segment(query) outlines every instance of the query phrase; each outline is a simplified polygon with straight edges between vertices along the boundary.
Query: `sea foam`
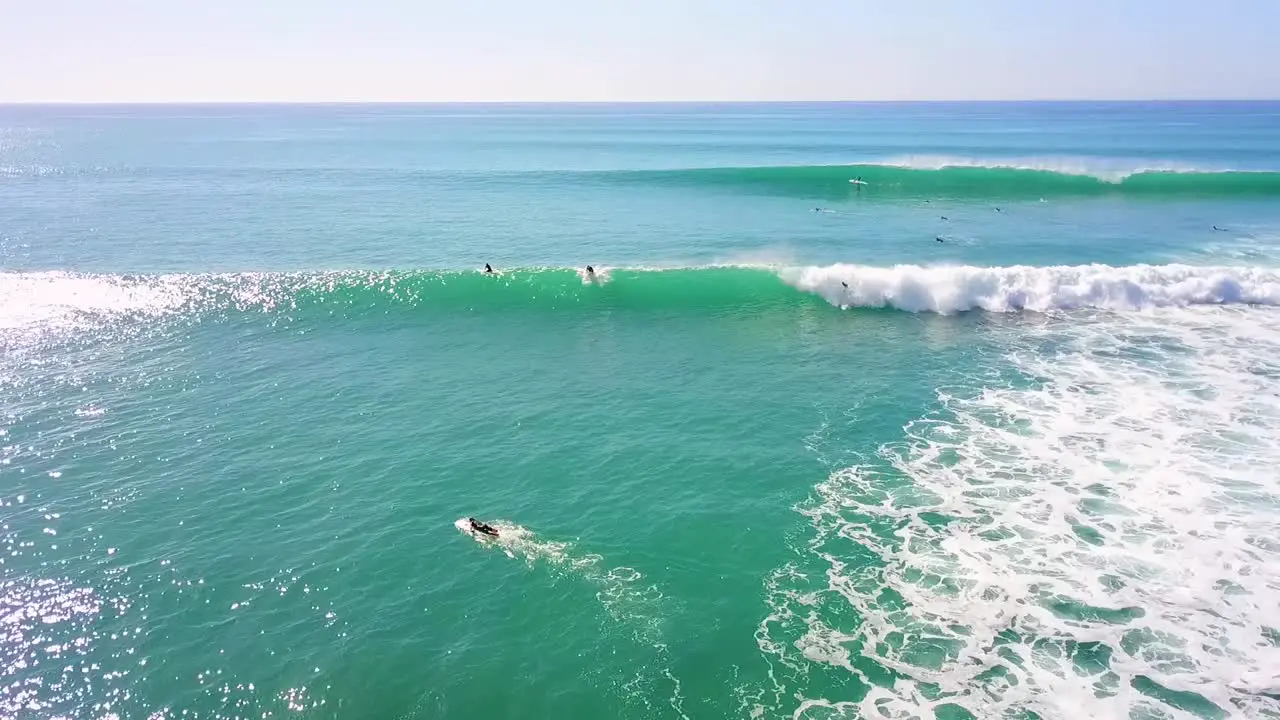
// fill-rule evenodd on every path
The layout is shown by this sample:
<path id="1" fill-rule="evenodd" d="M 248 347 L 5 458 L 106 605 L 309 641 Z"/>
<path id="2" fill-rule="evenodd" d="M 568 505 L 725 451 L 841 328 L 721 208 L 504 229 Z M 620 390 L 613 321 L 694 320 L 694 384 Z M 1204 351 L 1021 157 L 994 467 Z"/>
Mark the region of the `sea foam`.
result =
<path id="1" fill-rule="evenodd" d="M 1083 266 L 1015 266 L 999 267 L 903 265 L 888 267 L 837 264 L 784 269 L 779 273 L 785 282 L 799 289 L 819 295 L 832 304 L 843 308 L 888 307 L 914 312 L 952 313 L 978 309 L 994 312 L 1067 310 L 1082 308 L 1121 310 L 1211 304 L 1280 305 L 1280 271 L 1245 267 L 1198 267 L 1185 265 Z"/>
<path id="2" fill-rule="evenodd" d="M 977 717 L 1105 718 L 1132 717 L 1280 718 L 1275 692 L 1280 685 L 1280 484 L 1273 469 L 1280 464 L 1280 399 L 1273 390 L 1280 373 L 1280 310 L 1218 307 L 1168 309 L 1020 328 L 1011 333 L 1008 362 L 1024 376 L 1020 381 L 987 382 L 938 391 L 938 410 L 907 425 L 902 439 L 862 462 L 834 469 L 798 508 L 814 533 L 796 552 L 807 560 L 780 568 L 768 581 L 770 611 L 756 638 L 762 650 L 796 676 L 813 667 L 832 667 L 860 676 L 870 689 L 860 700 L 802 697 L 795 717 L 933 717 L 947 705 L 960 705 Z M 900 679 L 887 683 L 865 675 L 871 667 L 887 668 Z M 773 697 L 788 698 L 794 690 L 779 676 Z"/>

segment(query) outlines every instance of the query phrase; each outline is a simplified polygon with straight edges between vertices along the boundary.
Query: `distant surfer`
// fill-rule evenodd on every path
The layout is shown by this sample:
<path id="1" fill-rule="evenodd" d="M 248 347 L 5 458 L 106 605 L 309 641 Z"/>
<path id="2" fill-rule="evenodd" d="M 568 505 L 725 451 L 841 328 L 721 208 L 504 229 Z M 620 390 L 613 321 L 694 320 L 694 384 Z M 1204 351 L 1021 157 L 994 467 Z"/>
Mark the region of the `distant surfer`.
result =
<path id="1" fill-rule="evenodd" d="M 949 221 L 949 219 L 948 217 L 944 215 L 945 216 L 940 216 L 940 219 L 944 221 Z"/>
<path id="2" fill-rule="evenodd" d="M 846 289 L 848 289 L 848 285 L 846 281 L 841 281 L 841 285 Z"/>
<path id="3" fill-rule="evenodd" d="M 945 239 L 941 236 L 936 236 L 934 240 L 938 243 L 945 243 Z"/>
<path id="4" fill-rule="evenodd" d="M 859 195 L 862 187 L 865 183 L 859 175 L 855 180 L 855 186 L 857 189 L 856 191 Z"/>
<path id="5" fill-rule="evenodd" d="M 1003 210 L 999 207 L 996 207 L 994 208 L 995 212 L 1001 213 L 1002 211 Z"/>
<path id="6" fill-rule="evenodd" d="M 1221 232 L 1227 232 L 1227 229 L 1216 226 L 1218 225 L 1213 225 L 1213 230 Z"/>
<path id="7" fill-rule="evenodd" d="M 486 263 L 484 267 L 484 272 L 487 274 L 493 274 L 494 272 L 490 264 Z"/>
<path id="8" fill-rule="evenodd" d="M 482 534 L 493 537 L 498 537 L 499 533 L 497 529 L 491 525 L 482 522 L 470 516 L 467 521 L 472 532 Z"/>

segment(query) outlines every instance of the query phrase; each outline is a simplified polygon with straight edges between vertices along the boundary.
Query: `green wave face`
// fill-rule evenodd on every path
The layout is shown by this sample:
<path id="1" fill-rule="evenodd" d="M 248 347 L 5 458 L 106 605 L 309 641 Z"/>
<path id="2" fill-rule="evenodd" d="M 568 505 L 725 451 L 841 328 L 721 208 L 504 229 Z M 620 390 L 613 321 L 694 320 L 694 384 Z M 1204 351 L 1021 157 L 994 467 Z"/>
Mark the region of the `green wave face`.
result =
<path id="1" fill-rule="evenodd" d="M 283 289 L 298 305 L 314 307 L 377 307 L 389 303 L 442 311 L 501 311 L 525 309 L 556 311 L 609 308 L 633 310 L 756 308 L 817 300 L 801 295 L 781 281 L 774 271 L 761 268 L 722 267 L 660 270 L 600 269 L 594 278 L 584 277 L 584 272 L 571 269 L 516 269 L 491 275 L 473 271 L 383 273 L 371 274 L 344 272 L 326 280 L 312 276 L 289 277 L 285 284 L 297 281 L 297 287 Z"/>
<path id="2" fill-rule="evenodd" d="M 871 164 L 840 166 L 786 166 L 614 172 L 598 173 L 608 181 L 625 184 L 704 188 L 755 194 L 830 200 L 858 197 L 922 199 L 952 198 L 971 199 L 1031 199 L 1074 196 L 1193 197 L 1255 197 L 1280 196 L 1280 172 L 1199 172 L 1149 171 L 1094 175 L 1011 167 L 978 167 L 960 166 L 925 169 Z M 849 182 L 860 177 L 865 186 Z"/>
<path id="3" fill-rule="evenodd" d="M 144 291 L 160 299 L 141 310 L 146 315 L 224 314 L 228 312 L 263 312 L 299 317 L 352 317 L 406 313 L 451 314 L 508 312 L 566 313 L 608 310 L 637 311 L 717 312 L 725 309 L 754 311 L 823 303 L 819 297 L 800 292 L 783 282 L 774 269 L 747 267 L 708 267 L 671 269 L 601 269 L 591 278 L 580 270 L 560 268 L 513 269 L 491 274 L 475 271 L 353 271 L 128 277 L 92 276 L 85 278 L 135 296 Z"/>

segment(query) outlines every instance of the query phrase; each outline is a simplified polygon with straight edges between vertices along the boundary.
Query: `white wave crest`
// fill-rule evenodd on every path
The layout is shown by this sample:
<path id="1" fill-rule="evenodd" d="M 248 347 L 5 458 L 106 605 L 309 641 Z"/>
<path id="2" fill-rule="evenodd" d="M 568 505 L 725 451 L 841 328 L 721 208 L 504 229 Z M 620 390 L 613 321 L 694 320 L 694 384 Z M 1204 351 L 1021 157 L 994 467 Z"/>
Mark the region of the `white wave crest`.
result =
<path id="1" fill-rule="evenodd" d="M 1118 183 L 1134 175 L 1149 173 L 1218 173 L 1239 171 L 1221 167 L 1199 167 L 1177 162 L 1073 156 L 1030 157 L 1020 158 L 978 158 L 938 155 L 910 155 L 896 157 L 880 162 L 866 164 L 917 170 L 938 170 L 950 168 L 979 168 L 1036 171 L 1095 178 L 1104 182 Z"/>
<path id="2" fill-rule="evenodd" d="M 889 307 L 912 312 L 952 313 L 978 309 L 994 312 L 1071 310 L 1080 308 L 1135 310 L 1158 307 L 1234 304 L 1280 305 L 1280 271 L 1245 267 L 1200 267 L 1181 265 L 998 267 L 901 265 L 889 268 L 841 264 L 783 269 L 779 274 L 785 282 L 803 291 L 817 294 L 838 307 Z"/>

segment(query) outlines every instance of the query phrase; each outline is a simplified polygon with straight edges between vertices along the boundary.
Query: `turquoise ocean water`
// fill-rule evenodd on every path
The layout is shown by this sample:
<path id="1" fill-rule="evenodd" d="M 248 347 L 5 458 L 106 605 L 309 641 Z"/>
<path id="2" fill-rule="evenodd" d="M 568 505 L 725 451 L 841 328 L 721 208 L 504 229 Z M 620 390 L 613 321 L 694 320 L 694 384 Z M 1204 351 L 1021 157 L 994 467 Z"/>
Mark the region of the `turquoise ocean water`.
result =
<path id="1" fill-rule="evenodd" d="M 1072 718 L 1280 718 L 1280 103 L 1187 104 L 968 104 L 0 107 L 0 718 Z M 479 544 L 453 525 L 470 514 L 500 525 L 499 541 Z"/>

